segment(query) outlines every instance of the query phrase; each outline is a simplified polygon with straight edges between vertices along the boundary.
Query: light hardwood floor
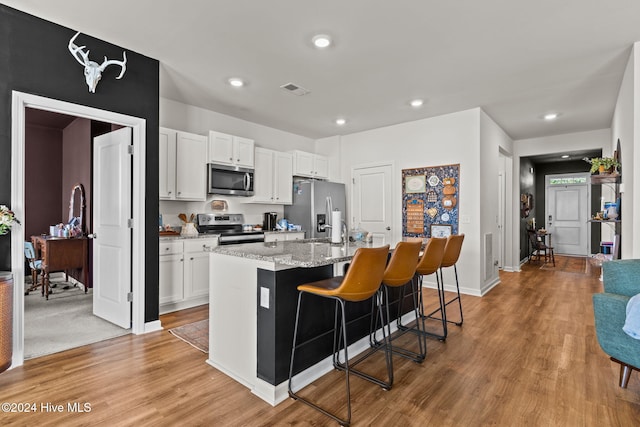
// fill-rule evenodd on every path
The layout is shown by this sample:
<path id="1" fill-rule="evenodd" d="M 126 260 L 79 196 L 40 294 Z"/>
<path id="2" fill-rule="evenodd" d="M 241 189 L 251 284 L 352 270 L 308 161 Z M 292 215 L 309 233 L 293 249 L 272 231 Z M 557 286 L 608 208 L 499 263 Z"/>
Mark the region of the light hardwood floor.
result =
<path id="1" fill-rule="evenodd" d="M 602 291 L 597 271 L 581 274 L 542 270 L 537 265 L 524 265 L 521 273 L 501 273 L 501 283 L 483 298 L 463 296 L 465 322 L 462 328 L 452 326 L 446 343 L 429 339 L 427 359 L 420 365 L 401 358 L 394 358 L 395 384 L 389 392 L 357 378 L 352 378 L 353 408 L 352 425 L 401 426 L 640 426 L 640 375 L 634 371 L 627 390 L 618 387 L 618 369 L 599 348 L 594 331 L 591 293 Z M 134 425 L 138 426 L 205 425 L 233 426 L 302 425 L 332 425 L 329 419 L 303 404 L 289 400 L 274 408 L 265 403 L 238 384 L 205 363 L 206 355 L 170 335 L 165 329 L 206 318 L 207 306 L 162 316 L 163 331 L 140 336 L 126 336 L 28 361 L 23 366 L 0 374 L 0 402 L 36 403 L 36 413 L 0 413 L 0 425 Z M 343 389 L 342 374 L 331 372 L 304 391 L 323 396 L 329 404 L 340 405 Z M 90 403 L 90 412 L 70 413 L 66 407 L 69 402 Z M 63 413 L 47 412 L 40 406 L 47 403 L 65 406 Z M 371 358 L 369 367 L 383 366 L 382 361 Z M 425 291 L 425 296 L 433 301 L 432 291 Z"/>

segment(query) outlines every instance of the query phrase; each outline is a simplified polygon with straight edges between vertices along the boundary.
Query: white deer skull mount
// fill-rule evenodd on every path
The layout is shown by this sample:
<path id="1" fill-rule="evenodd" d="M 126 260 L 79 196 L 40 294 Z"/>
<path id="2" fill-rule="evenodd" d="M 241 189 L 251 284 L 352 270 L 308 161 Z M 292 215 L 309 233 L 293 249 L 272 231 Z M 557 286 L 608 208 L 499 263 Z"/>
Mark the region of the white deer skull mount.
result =
<path id="1" fill-rule="evenodd" d="M 79 31 L 70 39 L 68 47 L 69 50 L 79 63 L 84 66 L 84 71 L 86 82 L 89 88 L 89 92 L 94 93 L 97 85 L 101 78 L 101 74 L 108 65 L 120 65 L 122 69 L 119 75 L 116 79 L 121 79 L 126 71 L 126 52 L 123 51 L 123 61 L 111 60 L 107 60 L 106 55 L 102 65 L 90 60 L 89 59 L 89 50 L 85 51 L 86 46 L 78 46 L 73 43 L 80 33 Z"/>

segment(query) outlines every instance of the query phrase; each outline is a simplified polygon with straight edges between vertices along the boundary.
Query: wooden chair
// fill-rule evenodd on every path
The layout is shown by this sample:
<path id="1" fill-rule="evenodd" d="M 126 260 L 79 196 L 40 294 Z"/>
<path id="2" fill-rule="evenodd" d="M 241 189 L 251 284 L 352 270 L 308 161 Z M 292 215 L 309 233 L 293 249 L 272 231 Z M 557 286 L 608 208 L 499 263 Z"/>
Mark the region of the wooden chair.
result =
<path id="1" fill-rule="evenodd" d="M 532 257 L 535 255 L 538 263 L 540 262 L 541 253 L 544 257 L 544 263 L 551 261 L 555 267 L 555 259 L 554 254 L 553 247 L 546 244 L 544 239 L 544 235 L 539 234 L 536 230 L 528 229 L 527 231 L 529 239 L 531 246 L 531 251 L 528 262 L 531 262 Z"/>

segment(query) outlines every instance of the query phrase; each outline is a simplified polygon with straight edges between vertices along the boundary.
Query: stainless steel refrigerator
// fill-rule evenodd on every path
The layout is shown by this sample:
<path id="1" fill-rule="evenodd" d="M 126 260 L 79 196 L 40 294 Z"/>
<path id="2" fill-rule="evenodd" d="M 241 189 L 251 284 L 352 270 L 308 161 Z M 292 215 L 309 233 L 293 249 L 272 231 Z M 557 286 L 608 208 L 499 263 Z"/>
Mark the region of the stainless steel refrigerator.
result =
<path id="1" fill-rule="evenodd" d="M 284 206 L 284 216 L 290 223 L 302 225 L 306 238 L 327 238 L 331 236 L 331 229 L 324 226 L 331 225 L 331 211 L 338 210 L 342 212 L 342 219 L 347 222 L 345 184 L 307 179 L 308 180 L 295 180 L 293 184 L 293 204 Z M 343 227 L 339 223 L 337 227 Z"/>

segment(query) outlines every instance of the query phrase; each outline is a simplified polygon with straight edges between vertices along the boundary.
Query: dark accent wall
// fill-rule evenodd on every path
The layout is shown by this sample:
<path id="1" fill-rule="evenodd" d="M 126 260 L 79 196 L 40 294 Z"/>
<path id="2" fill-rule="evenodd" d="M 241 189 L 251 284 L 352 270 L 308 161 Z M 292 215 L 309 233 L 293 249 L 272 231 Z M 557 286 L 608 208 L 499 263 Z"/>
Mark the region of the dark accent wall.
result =
<path id="1" fill-rule="evenodd" d="M 529 212 L 529 216 L 523 219 L 522 214 L 519 215 L 520 221 L 520 261 L 527 257 L 529 244 L 527 229 L 528 222 L 535 217 L 535 209 L 539 202 L 536 196 L 535 168 L 533 173 L 529 170 L 534 167 L 534 166 L 531 160 L 526 158 L 521 158 L 520 165 L 520 194 L 533 194 L 533 209 Z M 520 207 L 520 200 L 516 201 Z"/>
<path id="2" fill-rule="evenodd" d="M 535 212 L 536 222 L 538 227 L 544 227 L 545 221 L 545 208 L 546 198 L 545 192 L 546 184 L 545 180 L 547 175 L 574 173 L 589 172 L 591 166 L 587 162 L 580 160 L 560 162 L 535 164 L 536 174 L 536 198 L 539 202 L 535 206 Z M 591 187 L 591 197 L 590 206 L 595 207 L 591 213 L 593 214 L 599 209 L 601 194 L 601 186 L 595 185 Z M 591 253 L 596 253 L 600 251 L 599 244 L 601 238 L 600 227 L 593 226 L 591 232 Z"/>
<path id="3" fill-rule="evenodd" d="M 158 239 L 156 226 L 158 215 L 158 150 L 159 102 L 159 61 L 84 34 L 78 37 L 77 43 L 87 46 L 91 51 L 91 59 L 101 61 L 104 56 L 111 58 L 122 58 L 123 49 L 127 51 L 127 70 L 121 81 L 114 78 L 121 72 L 119 67 L 109 67 L 105 70 L 94 94 L 90 93 L 84 80 L 83 69 L 68 51 L 67 44 L 76 31 L 24 13 L 0 4 L 0 204 L 11 204 L 11 103 L 13 90 L 24 92 L 146 119 L 146 176 L 144 201 L 146 210 L 145 249 L 145 321 L 158 320 Z M 0 239 L 0 270 L 9 270 L 11 265 L 10 252 L 10 239 L 5 236 Z"/>

